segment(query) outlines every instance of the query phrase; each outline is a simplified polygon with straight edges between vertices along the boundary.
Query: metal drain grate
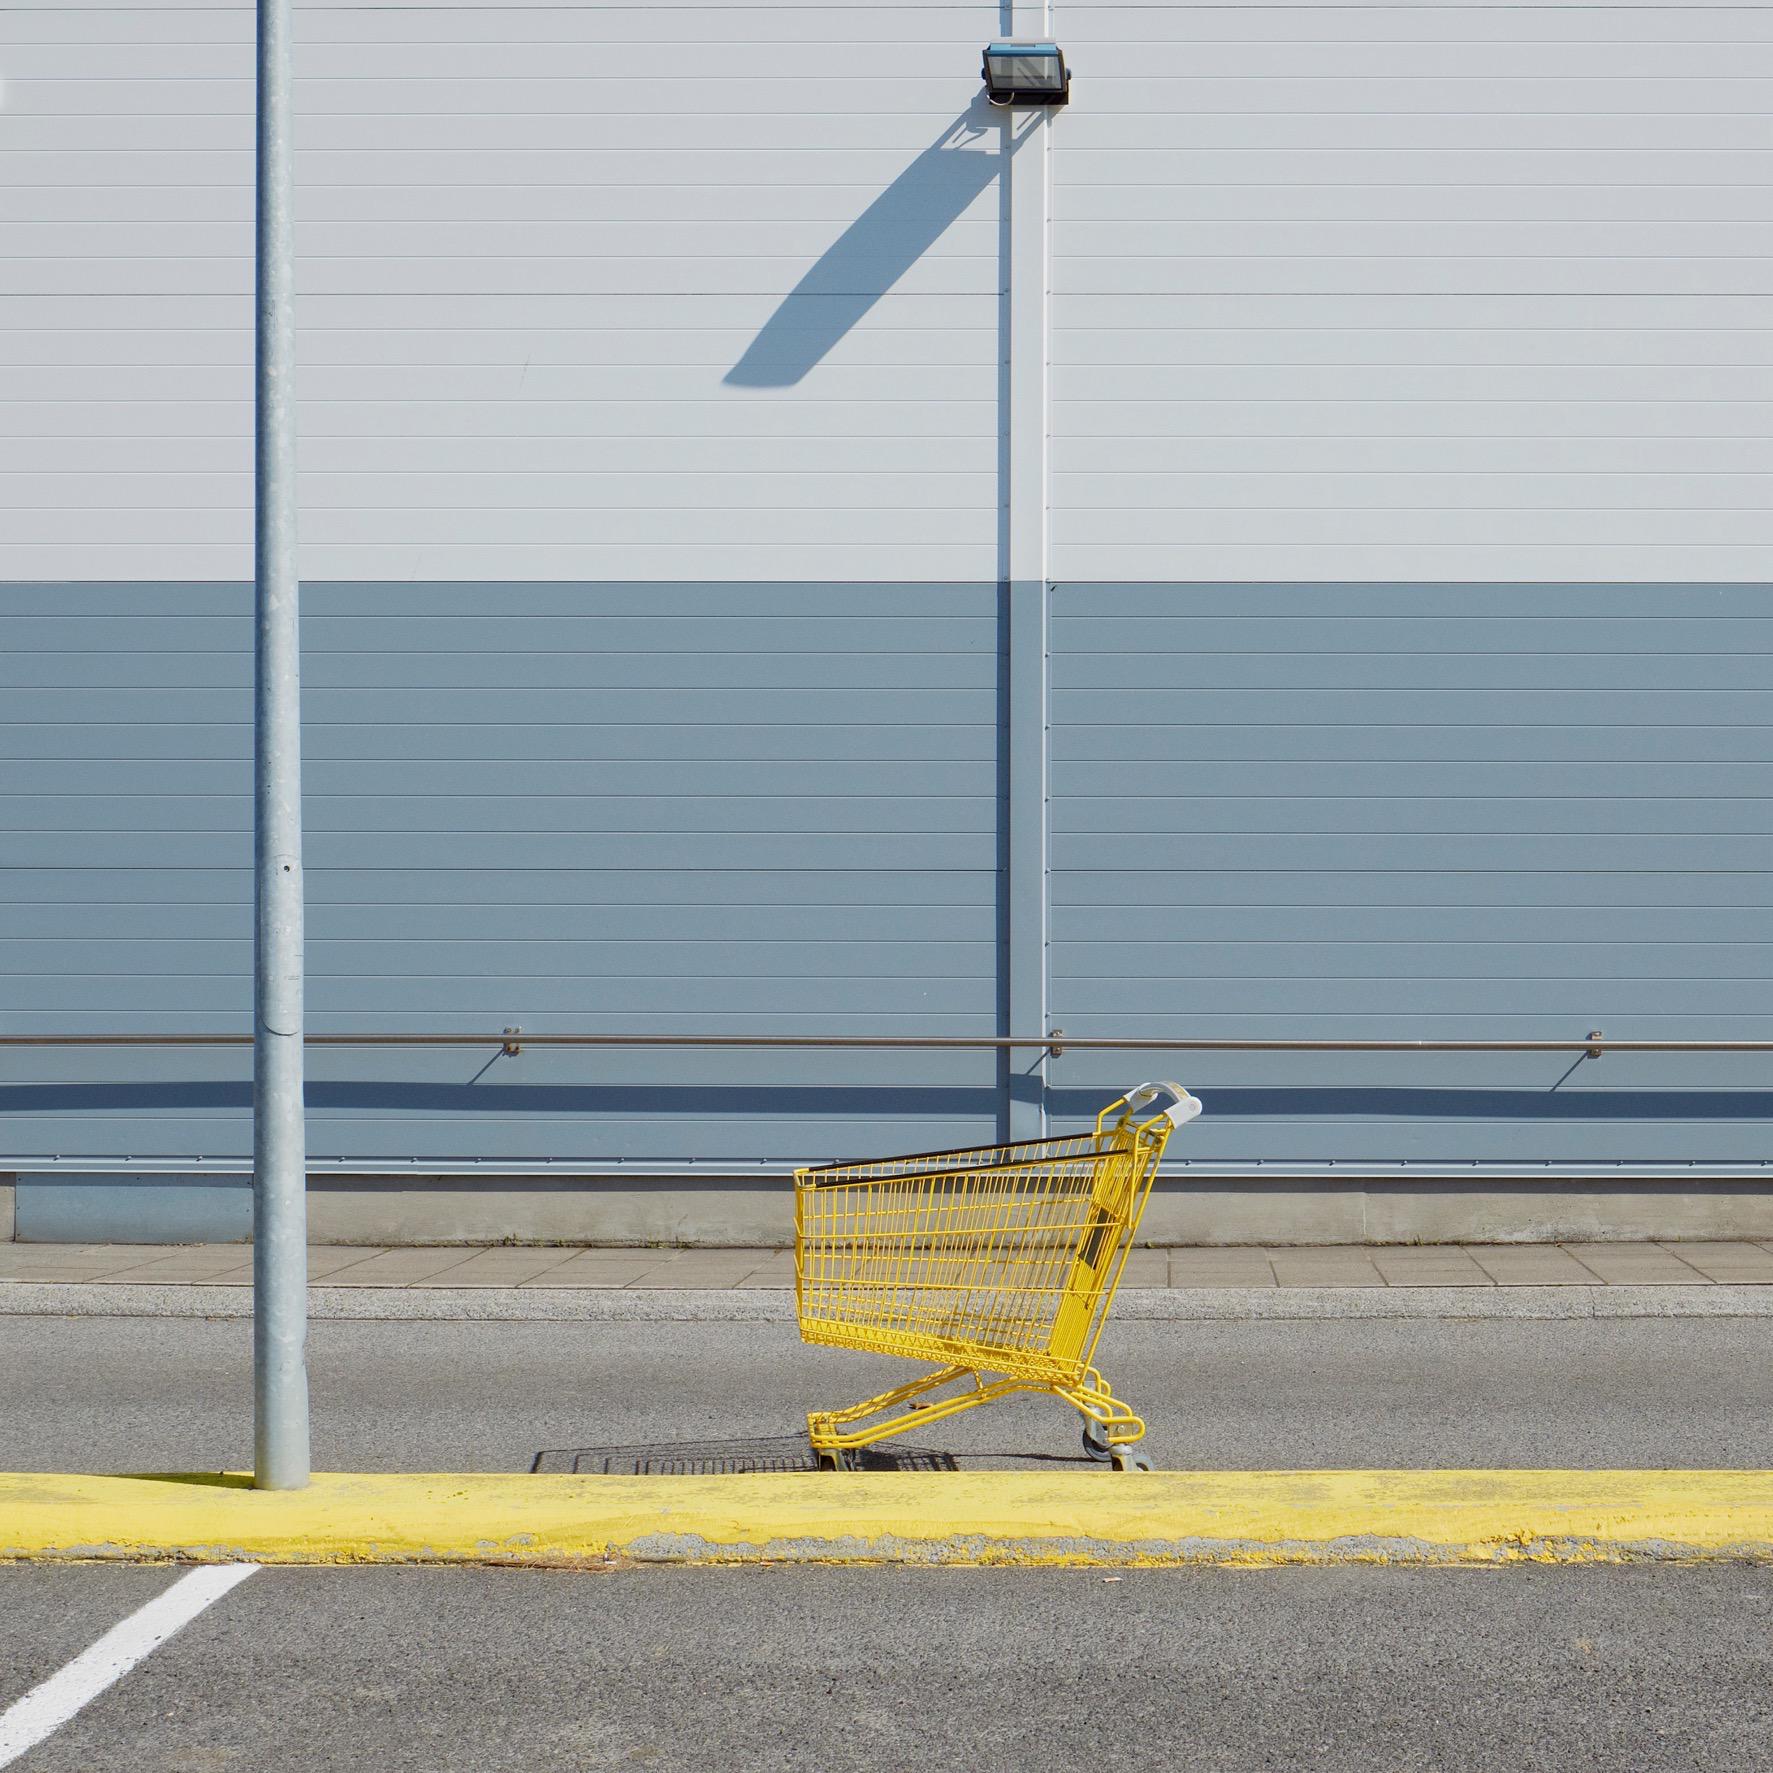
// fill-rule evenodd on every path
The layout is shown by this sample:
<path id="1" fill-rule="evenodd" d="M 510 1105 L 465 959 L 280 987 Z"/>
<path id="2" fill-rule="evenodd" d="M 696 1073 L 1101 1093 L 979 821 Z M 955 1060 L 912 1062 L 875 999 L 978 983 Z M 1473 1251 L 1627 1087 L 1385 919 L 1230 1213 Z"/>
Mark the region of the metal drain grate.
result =
<path id="1" fill-rule="evenodd" d="M 546 1450 L 538 1453 L 531 1468 L 534 1473 L 669 1476 L 720 1475 L 812 1471 L 818 1469 L 805 1436 L 792 1435 L 754 1439 L 672 1443 L 641 1446 Z M 902 1445 L 864 1449 L 857 1458 L 855 1469 L 866 1471 L 954 1471 L 960 1468 L 952 1454 L 937 1450 Z"/>

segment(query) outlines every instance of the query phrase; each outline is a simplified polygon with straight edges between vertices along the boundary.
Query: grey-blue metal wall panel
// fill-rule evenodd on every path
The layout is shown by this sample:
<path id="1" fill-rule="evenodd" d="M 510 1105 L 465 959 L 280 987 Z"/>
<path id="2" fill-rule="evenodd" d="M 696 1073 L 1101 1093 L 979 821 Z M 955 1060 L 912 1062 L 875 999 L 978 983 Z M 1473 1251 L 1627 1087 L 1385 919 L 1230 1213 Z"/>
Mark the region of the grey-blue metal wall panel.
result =
<path id="1" fill-rule="evenodd" d="M 1762 586 L 1063 584 L 1054 595 L 1053 1015 L 1070 1036 L 1579 1039 L 1596 1027 L 1614 1038 L 1766 1039 L 1773 913 L 1769 722 L 1773 715 L 1773 608 Z M 1756 1163 L 1767 1160 L 1773 1104 L 1766 1056 L 1203 1054 L 1150 1062 L 1198 1086 L 1209 1110 L 1178 1156 L 1199 1164 Z M 1070 1053 L 1055 1063 L 1052 1106 L 1066 1122 L 1143 1061 Z"/>
<path id="2" fill-rule="evenodd" d="M 45 1243 L 219 1243 L 245 1241 L 252 1232 L 252 1190 L 247 1175 L 196 1174 L 125 1178 L 48 1172 L 17 1175 L 15 1232 L 19 1241 Z"/>
<path id="3" fill-rule="evenodd" d="M 315 584 L 304 595 L 311 1030 L 990 1033 L 997 1032 L 999 598 L 994 584 L 504 584 Z M 245 586 L 143 584 L 3 587 L 12 683 L 0 721 L 0 1029 L 84 1032 L 245 1030 L 250 995 L 250 594 Z M 318 1051 L 312 1056 L 310 1149 L 317 1161 L 774 1162 L 978 1139 L 998 1124 L 997 1063 L 991 1055 L 568 1053 L 533 1047 L 487 1066 L 495 1051 Z M 10 1052 L 0 1093 L 0 1160 L 227 1158 L 246 1151 L 247 1069 L 243 1052 Z"/>

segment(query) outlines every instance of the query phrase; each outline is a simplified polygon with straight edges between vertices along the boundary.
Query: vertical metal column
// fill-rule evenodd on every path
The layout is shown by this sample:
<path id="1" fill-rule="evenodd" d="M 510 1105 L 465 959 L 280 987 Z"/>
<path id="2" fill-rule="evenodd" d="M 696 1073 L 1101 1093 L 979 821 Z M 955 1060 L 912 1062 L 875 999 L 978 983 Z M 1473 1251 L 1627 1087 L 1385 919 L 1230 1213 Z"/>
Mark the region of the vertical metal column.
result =
<path id="1" fill-rule="evenodd" d="M 1008 509 L 1008 1018 L 1012 1037 L 1044 1037 L 1049 1031 L 1049 749 L 1048 419 L 1049 153 L 1053 113 L 1045 108 L 1025 108 L 1005 113 L 1003 175 L 1009 182 L 1007 489 Z M 1008 1123 L 1010 1138 L 1037 1138 L 1046 1131 L 1046 1055 L 1026 1052 L 1011 1056 Z M 1012 35 L 1048 36 L 1047 7 L 1014 7 Z"/>
<path id="2" fill-rule="evenodd" d="M 266 1490 L 306 1486 L 310 1463 L 305 1345 L 307 1304 L 303 1067 L 304 905 L 301 843 L 298 583 L 296 549 L 293 275 L 290 116 L 290 0 L 258 0 L 255 417 L 255 1004 L 253 1064 L 255 1485 Z"/>

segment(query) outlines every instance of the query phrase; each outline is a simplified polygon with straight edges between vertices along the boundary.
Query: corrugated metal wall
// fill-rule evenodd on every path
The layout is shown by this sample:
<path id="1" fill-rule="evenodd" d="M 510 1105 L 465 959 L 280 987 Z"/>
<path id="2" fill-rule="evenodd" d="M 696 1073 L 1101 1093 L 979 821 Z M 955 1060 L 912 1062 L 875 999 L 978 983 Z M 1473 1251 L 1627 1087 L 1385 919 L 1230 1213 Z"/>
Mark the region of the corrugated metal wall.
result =
<path id="1" fill-rule="evenodd" d="M 964 123 L 995 6 L 297 4 L 298 234 L 312 1028 L 995 1033 L 998 894 L 997 132 Z M 94 1031 L 240 1027 L 249 1008 L 248 593 L 250 562 L 251 5 L 0 5 L 0 189 L 10 285 L 0 297 L 0 510 L 8 578 L 73 581 L 8 589 L 4 1025 Z M 998 1064 L 991 1056 L 564 1054 L 531 1048 L 480 1076 L 487 1053 L 315 1055 L 311 1147 L 316 1159 L 742 1163 L 977 1138 L 998 1124 Z M 15 1056 L 3 1149 L 21 1157 L 236 1156 L 244 1149 L 245 1065 L 225 1054 Z M 833 57 L 889 44 L 903 78 L 832 101 Z"/>
<path id="2" fill-rule="evenodd" d="M 1053 574 L 1062 580 L 1766 581 L 1773 538 L 1773 330 L 1773 9 L 1692 5 L 1277 4 L 1141 7 L 1068 0 L 1061 10 L 1079 81 L 1055 151 Z"/>
<path id="3" fill-rule="evenodd" d="M 998 595 L 993 586 L 651 584 L 311 586 L 304 621 L 310 1026 L 316 1031 L 843 1033 L 993 1034 L 997 1018 Z M 13 587 L 8 649 L 0 658 L 7 711 L 0 956 L 6 1028 L 98 1032 L 206 1032 L 250 1025 L 250 593 L 234 586 Z M 997 1124 L 996 1066 L 990 1055 L 578 1053 L 530 1047 L 516 1059 L 474 1050 L 316 1053 L 309 1148 L 318 1159 L 769 1160 L 976 1138 Z M 214 1052 L 9 1054 L 5 1148 L 24 1157 L 228 1156 L 242 1149 L 245 1057 Z"/>
<path id="4" fill-rule="evenodd" d="M 1078 81 L 1053 134 L 1052 1010 L 1069 1033 L 1764 1035 L 1769 676 L 1766 669 L 1773 8 L 1067 4 L 1055 11 Z M 1002 27 L 997 5 L 298 4 L 300 356 L 314 1027 L 1004 1032 L 1005 783 L 1039 751 L 1008 731 L 1003 607 L 1001 133 L 977 100 L 977 47 Z M 0 2 L 0 525 L 10 646 L 0 665 L 0 1027 L 244 1027 L 248 1008 L 251 6 Z M 1000 1121 L 1004 1080 L 994 1059 L 542 1054 L 509 1061 L 393 1052 L 316 1058 L 313 1152 L 335 1162 L 747 1163 L 981 1137 Z M 1211 1166 L 1754 1163 L 1765 1149 L 1764 1065 L 1747 1062 L 1460 1060 L 1224 1058 L 1179 1063 L 1213 1108 L 1188 1149 Z M 231 1057 L 9 1056 L 0 1160 L 238 1157 L 245 1148 L 245 1067 Z M 1124 1077 L 1072 1052 L 1051 1070 L 1061 1117 Z"/>
<path id="5" fill-rule="evenodd" d="M 998 131 L 974 118 L 978 44 L 996 28 L 996 5 L 762 5 L 334 4 L 296 0 L 295 65 L 302 572 L 310 579 L 992 580 L 997 570 Z M 250 575 L 252 6 L 70 3 L 0 7 L 6 277 L 0 497 L 9 579 L 238 578 Z M 885 53 L 896 77 L 837 90 L 845 58 Z"/>
<path id="6" fill-rule="evenodd" d="M 1773 621 L 1762 586 L 1063 586 L 1055 596 L 1053 1017 L 1069 1034 L 1324 1040 L 1578 1040 L 1593 1028 L 1619 1039 L 1766 1039 L 1773 919 L 1768 664 Z M 1176 1059 L 1213 1107 L 1191 1139 L 1188 1159 L 1251 1166 L 1764 1162 L 1770 1125 L 1766 1056 L 1227 1054 Z M 1081 1055 L 1059 1073 L 1061 1110 L 1079 1114 L 1124 1067 Z"/>
<path id="7" fill-rule="evenodd" d="M 1134 8 L 1073 1 L 1065 25 L 1092 96 L 1068 117 L 1055 165 L 1054 1018 L 1069 1031 L 1297 1038 L 1752 1038 L 1766 1035 L 1773 772 L 1767 751 L 1773 271 L 1773 10 L 1695 6 L 1306 5 Z M 1189 1061 L 1214 1107 L 1187 1155 L 1225 1166 L 1760 1161 L 1769 1121 L 1763 1060 L 1612 1058 L 1569 1070 L 1564 1055 L 1431 1058 L 1221 1055 Z M 1080 1110 L 1114 1069 L 1079 1058 L 1061 1071 L 1061 1105 Z"/>

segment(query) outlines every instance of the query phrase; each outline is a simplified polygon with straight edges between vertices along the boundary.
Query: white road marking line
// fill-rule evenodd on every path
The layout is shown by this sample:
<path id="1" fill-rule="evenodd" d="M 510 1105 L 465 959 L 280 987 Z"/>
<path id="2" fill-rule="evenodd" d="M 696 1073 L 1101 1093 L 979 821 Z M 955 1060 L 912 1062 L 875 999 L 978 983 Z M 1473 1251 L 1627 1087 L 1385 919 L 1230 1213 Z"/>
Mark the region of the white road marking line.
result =
<path id="1" fill-rule="evenodd" d="M 195 1568 L 110 1630 L 88 1648 L 0 1714 L 0 1767 L 5 1767 L 52 1734 L 206 1608 L 260 1567 L 252 1563 Z"/>

